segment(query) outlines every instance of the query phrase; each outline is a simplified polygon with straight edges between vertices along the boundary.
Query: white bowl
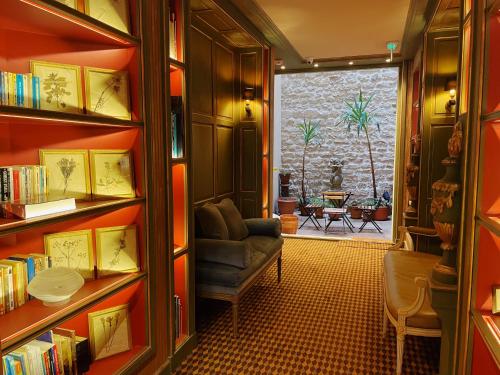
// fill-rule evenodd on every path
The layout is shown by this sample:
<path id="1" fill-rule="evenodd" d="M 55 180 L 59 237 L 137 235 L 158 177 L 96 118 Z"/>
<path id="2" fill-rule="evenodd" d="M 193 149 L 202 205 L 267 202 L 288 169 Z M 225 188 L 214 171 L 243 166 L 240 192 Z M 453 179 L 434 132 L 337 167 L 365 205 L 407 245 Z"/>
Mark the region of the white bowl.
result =
<path id="1" fill-rule="evenodd" d="M 28 293 L 34 297 L 42 301 L 46 306 L 61 305 L 67 303 L 70 299 L 84 284 L 84 278 L 76 271 L 70 268 L 56 267 L 54 268 L 50 268 L 37 273 L 28 286 Z"/>

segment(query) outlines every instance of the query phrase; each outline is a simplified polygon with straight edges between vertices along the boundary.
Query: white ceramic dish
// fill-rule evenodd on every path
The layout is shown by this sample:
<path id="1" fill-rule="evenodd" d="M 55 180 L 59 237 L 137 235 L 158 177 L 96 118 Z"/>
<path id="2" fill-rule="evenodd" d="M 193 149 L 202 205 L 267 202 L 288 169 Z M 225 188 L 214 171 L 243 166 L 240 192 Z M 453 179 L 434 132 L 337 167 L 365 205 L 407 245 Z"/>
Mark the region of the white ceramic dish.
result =
<path id="1" fill-rule="evenodd" d="M 28 286 L 28 293 L 34 297 L 40 300 L 47 306 L 61 305 L 67 303 L 70 299 L 84 284 L 84 279 L 79 273 L 72 269 L 60 267 L 56 267 L 41 271 L 32 279 Z"/>

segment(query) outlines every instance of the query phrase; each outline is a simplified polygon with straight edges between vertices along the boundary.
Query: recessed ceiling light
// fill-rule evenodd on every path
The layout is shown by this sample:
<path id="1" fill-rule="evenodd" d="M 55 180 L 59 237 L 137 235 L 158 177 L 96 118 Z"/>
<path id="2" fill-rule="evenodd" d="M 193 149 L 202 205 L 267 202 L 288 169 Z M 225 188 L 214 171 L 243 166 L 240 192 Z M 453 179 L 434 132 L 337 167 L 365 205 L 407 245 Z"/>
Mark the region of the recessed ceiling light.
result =
<path id="1" fill-rule="evenodd" d="M 286 68 L 285 65 L 281 65 L 280 69 L 283 70 L 287 69 Z"/>
<path id="2" fill-rule="evenodd" d="M 316 68 L 320 66 L 319 65 L 318 63 L 314 63 L 314 67 Z"/>
<path id="3" fill-rule="evenodd" d="M 352 65 L 355 63 L 353 61 L 348 61 L 350 62 L 347 64 Z"/>
<path id="4" fill-rule="evenodd" d="M 388 58 L 385 60 L 387 63 L 391 62 L 391 60 L 392 59 Z"/>

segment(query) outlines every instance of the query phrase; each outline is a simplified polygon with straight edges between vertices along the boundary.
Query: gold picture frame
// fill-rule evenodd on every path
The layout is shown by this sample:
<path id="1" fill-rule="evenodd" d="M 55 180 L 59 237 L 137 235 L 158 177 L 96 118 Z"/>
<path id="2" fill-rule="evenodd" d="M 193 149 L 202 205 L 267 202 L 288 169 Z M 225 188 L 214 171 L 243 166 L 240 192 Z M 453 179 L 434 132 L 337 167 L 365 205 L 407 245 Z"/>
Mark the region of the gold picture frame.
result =
<path id="1" fill-rule="evenodd" d="M 84 67 L 84 72 L 86 100 L 86 108 L 87 114 L 110 117 L 128 120 L 131 120 L 130 97 L 128 72 L 108 69 L 89 67 Z"/>
<path id="2" fill-rule="evenodd" d="M 85 13 L 90 16 L 116 29 L 130 34 L 130 25 L 129 4 L 129 0 L 85 0 Z"/>
<path id="3" fill-rule="evenodd" d="M 496 315 L 496 314 L 500 314 L 500 285 L 494 285 L 492 288 L 492 313 Z"/>
<path id="4" fill-rule="evenodd" d="M 130 319 L 129 315 L 128 304 L 125 304 L 99 311 L 93 312 L 88 314 L 89 333 L 92 359 L 97 360 L 109 357 L 113 355 L 127 351 L 132 348 L 132 339 Z"/>
<path id="5" fill-rule="evenodd" d="M 78 9 L 78 0 L 56 0 L 56 1 L 65 5 L 73 9 Z"/>
<path id="6" fill-rule="evenodd" d="M 97 272 L 98 277 L 117 274 L 138 272 L 140 270 L 137 243 L 137 229 L 136 225 L 129 225 L 127 226 L 120 226 L 101 228 L 95 228 L 96 244 Z"/>
<path id="7" fill-rule="evenodd" d="M 46 166 L 47 170 L 47 188 L 49 200 L 64 198 L 74 198 L 80 200 L 89 200 L 91 197 L 91 189 L 88 150 L 78 149 L 39 149 L 40 164 Z"/>
<path id="8" fill-rule="evenodd" d="M 63 232 L 48 234 L 44 235 L 44 241 L 45 253 L 51 257 L 52 267 L 64 267 L 73 269 L 80 273 L 83 278 L 88 279 L 94 279 L 94 258 L 93 251 L 92 230 L 84 230 Z"/>
<path id="9" fill-rule="evenodd" d="M 133 164 L 132 153 L 128 150 L 90 150 L 90 170 L 92 185 L 92 194 L 94 198 L 108 198 L 112 197 L 121 198 L 132 198 L 136 196 L 135 192 L 135 188 Z"/>
<path id="10" fill-rule="evenodd" d="M 83 113 L 81 71 L 80 67 L 76 65 L 58 63 L 35 60 L 31 60 L 31 71 L 33 75 L 39 77 L 40 81 L 40 109 L 70 113 Z"/>

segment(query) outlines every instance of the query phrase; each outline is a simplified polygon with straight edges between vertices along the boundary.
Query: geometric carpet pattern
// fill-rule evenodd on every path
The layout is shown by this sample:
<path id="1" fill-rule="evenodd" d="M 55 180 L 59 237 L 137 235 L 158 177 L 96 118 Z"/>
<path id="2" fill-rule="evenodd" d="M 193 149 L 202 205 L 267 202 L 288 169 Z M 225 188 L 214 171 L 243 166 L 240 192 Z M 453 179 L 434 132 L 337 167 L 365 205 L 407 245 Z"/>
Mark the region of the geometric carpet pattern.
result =
<path id="1" fill-rule="evenodd" d="M 271 267 L 240 302 L 239 339 L 232 337 L 232 313 L 230 304 L 222 301 L 203 301 L 198 308 L 198 346 L 177 370 L 175 374 L 315 374 L 394 374 L 396 365 L 396 342 L 394 328 L 389 324 L 386 338 L 382 337 L 382 261 L 387 245 L 356 241 L 328 241 L 286 238 L 283 250 L 283 270 L 281 283 L 277 284 L 276 267 Z M 440 339 L 406 336 L 403 366 L 403 374 L 438 374 Z"/>

